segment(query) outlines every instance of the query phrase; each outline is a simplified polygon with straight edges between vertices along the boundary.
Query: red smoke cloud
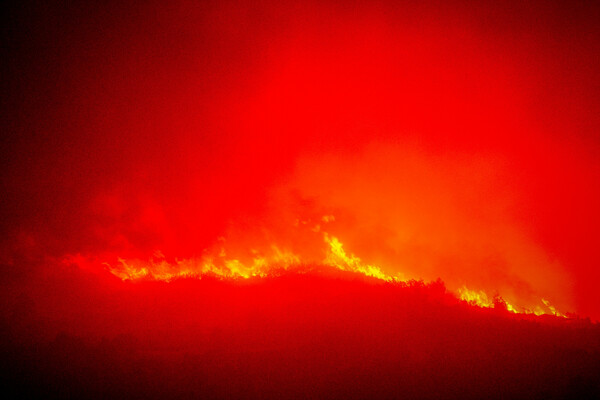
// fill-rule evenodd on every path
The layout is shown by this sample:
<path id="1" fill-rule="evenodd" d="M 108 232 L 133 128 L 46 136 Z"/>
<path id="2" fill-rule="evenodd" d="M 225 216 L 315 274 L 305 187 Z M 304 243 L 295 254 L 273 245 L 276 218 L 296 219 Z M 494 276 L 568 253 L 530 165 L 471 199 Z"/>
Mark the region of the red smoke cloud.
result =
<path id="1" fill-rule="evenodd" d="M 15 265 L 16 253 L 61 256 L 67 254 L 103 255 L 149 259 L 158 249 L 169 259 L 198 256 L 218 245 L 220 236 L 237 249 L 293 241 L 295 219 L 333 214 L 337 219 L 331 227 L 350 252 L 386 270 L 428 280 L 441 277 L 451 289 L 465 285 L 510 298 L 545 297 L 560 309 L 598 318 L 600 307 L 595 291 L 598 280 L 598 151 L 597 82 L 598 31 L 592 19 L 598 10 L 583 7 L 518 5 L 470 7 L 456 3 L 451 6 L 271 4 L 253 5 L 231 4 L 93 7 L 72 9 L 56 6 L 14 8 L 9 26 L 10 57 L 6 100 L 8 129 L 15 133 L 5 142 L 3 220 L 5 265 Z"/>

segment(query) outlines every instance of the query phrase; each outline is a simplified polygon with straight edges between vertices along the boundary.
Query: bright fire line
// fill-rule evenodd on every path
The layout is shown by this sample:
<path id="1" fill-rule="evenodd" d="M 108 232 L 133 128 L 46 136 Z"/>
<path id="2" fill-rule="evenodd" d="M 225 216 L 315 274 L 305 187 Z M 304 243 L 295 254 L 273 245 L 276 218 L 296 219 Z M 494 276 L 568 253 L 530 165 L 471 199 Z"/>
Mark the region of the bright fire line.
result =
<path id="1" fill-rule="evenodd" d="M 104 264 L 112 274 L 123 280 L 145 280 L 170 281 L 183 278 L 195 278 L 200 279 L 204 276 L 211 276 L 220 279 L 248 279 L 254 277 L 268 277 L 303 265 L 301 257 L 290 251 L 284 250 L 275 245 L 271 245 L 269 256 L 260 255 L 257 251 L 253 251 L 253 261 L 244 263 L 235 258 L 227 259 L 223 249 L 217 257 L 192 258 L 168 262 L 163 255 L 158 251 L 150 261 L 118 258 L 118 265 Z M 399 273 L 393 275 L 385 272 L 377 266 L 364 263 L 359 257 L 346 251 L 342 242 L 336 237 L 324 232 L 323 239 L 327 246 L 326 254 L 320 264 L 342 271 L 351 272 L 378 279 L 387 282 L 410 283 L 409 279 Z M 502 304 L 509 312 L 540 315 L 545 314 L 566 317 L 560 312 L 546 300 L 542 298 L 540 304 L 531 309 L 514 305 L 498 296 L 492 297 L 482 290 L 475 290 L 462 286 L 455 294 L 459 299 L 475 306 L 486 308 L 493 308 Z"/>

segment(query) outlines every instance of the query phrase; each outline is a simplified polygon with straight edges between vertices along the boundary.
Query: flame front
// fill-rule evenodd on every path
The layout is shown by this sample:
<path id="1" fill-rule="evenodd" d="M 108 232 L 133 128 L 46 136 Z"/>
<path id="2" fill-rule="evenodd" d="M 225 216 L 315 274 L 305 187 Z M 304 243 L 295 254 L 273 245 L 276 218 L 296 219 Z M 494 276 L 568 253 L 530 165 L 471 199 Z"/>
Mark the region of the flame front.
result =
<path id="1" fill-rule="evenodd" d="M 277 276 L 286 271 L 292 271 L 298 273 L 309 271 L 316 265 L 329 267 L 335 270 L 349 272 L 391 283 L 410 284 L 411 280 L 401 273 L 389 273 L 379 266 L 366 263 L 358 256 L 344 249 L 344 245 L 339 238 L 319 229 L 310 229 L 315 233 L 322 234 L 322 241 L 325 245 L 321 251 L 321 258 L 313 259 L 302 256 L 292 251 L 273 244 L 269 246 L 266 251 L 250 250 L 251 256 L 243 261 L 242 258 L 228 257 L 223 246 L 214 255 L 194 258 L 180 259 L 171 262 L 158 250 L 150 260 L 130 259 L 118 258 L 117 264 L 103 263 L 112 274 L 123 280 L 137 281 L 141 280 L 170 281 L 183 278 L 193 278 L 212 277 L 225 280 L 248 279 L 254 277 L 264 277 Z M 516 305 L 497 295 L 491 296 L 483 290 L 474 290 L 463 286 L 454 291 L 457 298 L 472 305 L 484 308 L 494 308 L 501 304 L 508 312 L 539 315 L 546 314 L 564 317 L 548 300 L 541 298 L 538 303 L 531 306 Z M 82 264 L 84 259 L 81 256 L 69 259 L 71 263 Z M 331 217 L 321 220 L 327 222 Z"/>
<path id="2" fill-rule="evenodd" d="M 477 291 L 468 289 L 465 285 L 458 289 L 458 297 L 462 300 L 468 302 L 469 304 L 484 308 L 494 308 L 498 303 L 504 305 L 508 311 L 515 313 L 519 313 L 541 315 L 548 314 L 562 317 L 566 317 L 566 315 L 560 312 L 545 299 L 541 298 L 541 305 L 538 305 L 531 309 L 523 307 L 518 307 L 510 303 L 501 297 L 491 298 L 482 290 Z"/>
<path id="3" fill-rule="evenodd" d="M 395 281 L 407 281 L 400 274 L 396 275 L 390 275 L 383 272 L 379 267 L 371 265 L 363 264 L 360 258 L 352 254 L 347 255 L 343 248 L 343 244 L 335 237 L 324 233 L 324 240 L 329 246 L 329 250 L 323 264 L 334 267 L 340 270 L 354 272 L 362 274 L 366 276 L 377 278 L 388 282 Z"/>
<path id="4" fill-rule="evenodd" d="M 300 258 L 291 252 L 280 250 L 276 245 L 271 246 L 272 254 L 268 257 L 256 255 L 250 264 L 245 264 L 237 259 L 227 259 L 223 251 L 217 259 L 209 258 L 194 258 L 178 260 L 170 264 L 159 251 L 149 262 L 137 259 L 127 260 L 119 258 L 119 264 L 115 266 L 108 265 L 110 272 L 123 280 L 131 280 L 148 279 L 164 281 L 169 281 L 180 278 L 200 278 L 204 276 L 212 276 L 224 279 L 232 279 L 258 277 L 265 277 L 271 275 L 278 269 L 287 269 L 291 266 L 300 264 Z"/>
<path id="5" fill-rule="evenodd" d="M 254 255 L 249 263 L 245 263 L 236 258 L 226 258 L 226 253 L 222 248 L 218 257 L 193 258 L 176 261 L 170 264 L 161 252 L 156 252 L 153 258 L 148 261 L 134 259 L 128 260 L 119 258 L 117 266 L 107 265 L 111 273 L 124 280 L 150 279 L 164 281 L 169 281 L 179 278 L 200 278 L 204 276 L 211 276 L 226 279 L 231 279 L 274 276 L 279 272 L 294 268 L 298 269 L 303 264 L 316 264 L 328 266 L 343 271 L 352 272 L 390 282 L 396 282 L 407 281 L 401 274 L 392 275 L 384 273 L 380 267 L 363 263 L 359 257 L 344 250 L 342 242 L 336 237 L 324 232 L 323 238 L 328 247 L 322 260 L 304 260 L 298 255 L 290 251 L 283 250 L 272 244 L 268 255 L 262 255 L 256 250 L 251 251 Z"/>

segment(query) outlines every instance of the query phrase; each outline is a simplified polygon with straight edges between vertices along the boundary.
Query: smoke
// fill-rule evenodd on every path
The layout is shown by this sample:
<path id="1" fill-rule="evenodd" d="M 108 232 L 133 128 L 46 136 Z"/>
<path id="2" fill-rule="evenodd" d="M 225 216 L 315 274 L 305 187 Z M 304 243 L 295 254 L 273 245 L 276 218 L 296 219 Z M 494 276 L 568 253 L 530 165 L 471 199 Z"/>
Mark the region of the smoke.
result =
<path id="1" fill-rule="evenodd" d="M 335 154 L 306 157 L 300 160 L 294 177 L 285 189 L 309 200 L 315 209 L 324 210 L 336 216 L 336 221 L 325 228 L 340 238 L 347 248 L 359 255 L 366 262 L 380 266 L 390 274 L 400 274 L 409 278 L 430 281 L 440 278 L 454 291 L 463 286 L 482 289 L 491 294 L 500 294 L 510 302 L 532 306 L 544 297 L 568 310 L 573 307 L 569 272 L 541 246 L 536 243 L 514 215 L 515 205 L 523 200 L 509 178 L 515 173 L 501 160 L 491 157 L 446 152 L 442 155 L 435 155 L 409 145 L 379 143 L 369 145 L 362 151 L 345 155 Z"/>
<path id="2" fill-rule="evenodd" d="M 252 250 L 266 252 L 273 243 L 318 260 L 325 231 L 341 240 L 345 250 L 388 271 L 426 280 L 442 278 L 450 288 L 470 287 L 510 299 L 544 298 L 559 308 L 598 316 L 597 282 L 599 202 L 597 64 L 599 47 L 596 7 L 510 4 L 500 10 L 490 3 L 475 7 L 456 2 L 433 6 L 388 3 L 348 5 L 300 3 L 242 5 L 237 2 L 191 4 L 176 2 L 166 5 L 115 5 L 76 7 L 54 4 L 12 7 L 7 32 L 7 74 L 3 104 L 7 134 L 2 143 L 1 260 L 8 277 L 24 272 L 22 259 L 56 257 L 72 254 L 148 259 L 158 250 L 169 260 L 197 257 L 222 250 L 252 258 Z"/>

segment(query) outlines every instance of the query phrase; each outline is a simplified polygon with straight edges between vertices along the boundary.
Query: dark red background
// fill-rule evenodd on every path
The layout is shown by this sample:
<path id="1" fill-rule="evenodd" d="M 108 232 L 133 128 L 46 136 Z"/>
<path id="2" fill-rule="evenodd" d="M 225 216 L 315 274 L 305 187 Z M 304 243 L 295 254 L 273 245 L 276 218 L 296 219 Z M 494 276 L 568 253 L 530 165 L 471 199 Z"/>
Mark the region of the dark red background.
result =
<path id="1" fill-rule="evenodd" d="M 112 2 L 66 5 L 59 2 L 22 2 L 3 6 L 2 41 L 2 128 L 0 168 L 0 252 L 3 328 L 15 350 L 5 360 L 19 360 L 29 372 L 30 343 L 48 343 L 61 331 L 89 340 L 123 333 L 128 319 L 144 324 L 144 297 L 164 296 L 164 302 L 184 302 L 163 285 L 149 289 L 119 282 L 100 268 L 87 272 L 61 262 L 65 255 L 149 258 L 158 249 L 170 259 L 197 256 L 225 236 L 235 249 L 254 242 L 259 224 L 288 240 L 293 231 L 283 227 L 297 215 L 335 213 L 337 234 L 351 252 L 395 272 L 408 271 L 429 281 L 440 277 L 453 289 L 462 282 L 488 291 L 549 298 L 560 310 L 596 320 L 600 318 L 599 273 L 600 174 L 599 159 L 600 8 L 589 2 L 266 2 Z M 550 339 L 534 358 L 547 367 L 562 355 L 540 356 L 563 338 L 548 327 Z M 597 352 L 582 356 L 588 372 L 597 370 Z M 573 374 L 560 389 L 572 382 L 591 382 L 594 375 Z M 540 387 L 562 373 L 543 370 Z M 98 315 L 98 335 L 90 334 L 89 315 Z M 368 313 L 348 297 L 344 301 L 348 309 Z M 153 321 L 169 318 L 174 309 L 166 306 Z M 540 332 L 521 331 L 507 331 L 523 339 Z M 488 320 L 469 314 L 468 320 L 489 327 Z M 112 291 L 132 290 L 111 304 Z M 468 349 L 481 363 L 487 351 Z M 43 361 L 40 376 L 53 369 L 53 364 Z M 462 336 L 452 333 L 452 342 L 460 349 Z M 375 295 L 364 301 L 391 305 Z M 449 366 L 438 383 L 452 380 Z M 494 347 L 492 360 L 506 353 Z M 39 357 L 53 360 L 52 348 Z M 586 351 L 597 346 L 595 332 Z M 287 320 L 274 324 L 292 330 Z M 198 318 L 191 310 L 182 320 Z M 351 345 L 364 342 L 352 336 Z M 495 381 L 484 388 L 503 386 Z M 350 330 L 361 324 L 351 320 Z M 564 352 L 578 360 L 570 348 Z"/>

